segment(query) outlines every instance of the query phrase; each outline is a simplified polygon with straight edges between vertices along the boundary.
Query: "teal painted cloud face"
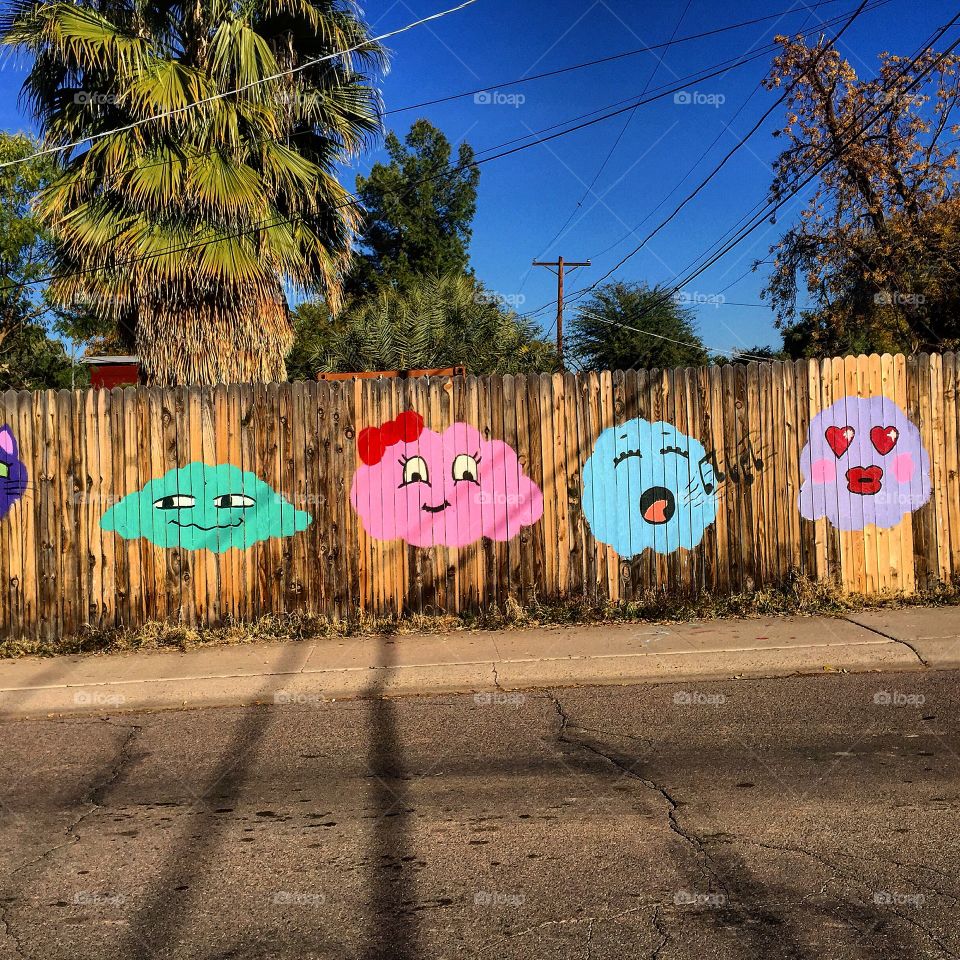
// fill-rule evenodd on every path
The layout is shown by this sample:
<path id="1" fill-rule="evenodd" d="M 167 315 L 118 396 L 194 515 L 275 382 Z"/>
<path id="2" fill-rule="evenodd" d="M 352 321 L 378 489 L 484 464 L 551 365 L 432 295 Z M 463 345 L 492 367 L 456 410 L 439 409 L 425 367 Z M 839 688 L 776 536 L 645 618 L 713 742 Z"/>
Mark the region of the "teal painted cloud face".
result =
<path id="1" fill-rule="evenodd" d="M 101 527 L 127 539 L 143 537 L 159 547 L 177 547 L 188 550 L 208 550 L 220 554 L 233 547 L 243 549 L 272 537 L 287 537 L 305 529 L 313 521 L 309 514 L 298 510 L 268 484 L 255 475 L 228 464 L 216 466 L 194 462 L 148 482 L 141 490 L 125 497 L 102 516 Z"/>
<path id="2" fill-rule="evenodd" d="M 583 511 L 595 538 L 611 546 L 623 558 L 634 558 L 648 548 L 665 555 L 681 548 L 691 550 L 700 543 L 707 527 L 715 521 L 717 510 L 715 472 L 700 441 L 682 433 L 669 423 L 635 419 L 602 432 L 583 471 Z"/>

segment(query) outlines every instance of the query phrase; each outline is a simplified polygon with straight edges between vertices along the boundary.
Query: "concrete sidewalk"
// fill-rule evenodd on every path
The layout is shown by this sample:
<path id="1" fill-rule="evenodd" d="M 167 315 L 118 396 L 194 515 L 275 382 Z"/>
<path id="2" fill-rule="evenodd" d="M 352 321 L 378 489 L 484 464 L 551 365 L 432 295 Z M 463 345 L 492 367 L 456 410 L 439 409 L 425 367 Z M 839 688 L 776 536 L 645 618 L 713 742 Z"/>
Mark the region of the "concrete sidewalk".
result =
<path id="1" fill-rule="evenodd" d="M 808 617 L 726 620 L 677 624 L 631 624 L 343 639 L 201 648 L 183 653 L 163 651 L 130 654 L 32 658 L 0 662 L 0 716 L 177 708 L 259 702 L 310 702 L 351 697 L 471 692 L 497 697 L 524 688 L 773 676 L 830 671 L 913 670 L 960 668 L 960 607 L 869 611 L 846 618 Z"/>

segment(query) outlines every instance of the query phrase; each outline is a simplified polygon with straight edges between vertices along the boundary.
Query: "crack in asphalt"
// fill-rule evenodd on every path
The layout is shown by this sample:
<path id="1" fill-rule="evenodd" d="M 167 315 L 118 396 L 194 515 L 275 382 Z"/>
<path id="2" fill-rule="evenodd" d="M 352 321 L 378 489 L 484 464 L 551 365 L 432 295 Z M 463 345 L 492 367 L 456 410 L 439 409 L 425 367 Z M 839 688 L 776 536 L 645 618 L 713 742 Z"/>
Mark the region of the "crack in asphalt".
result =
<path id="1" fill-rule="evenodd" d="M 870 890 L 870 884 L 854 874 L 848 873 L 839 865 L 821 854 L 803 847 L 792 845 L 780 845 L 762 841 L 715 839 L 709 842 L 720 844 L 740 844 L 757 847 L 779 853 L 792 853 L 805 856 L 816 861 L 833 872 L 835 878 L 839 877 L 846 881 Z M 958 955 L 951 950 L 944 941 L 920 921 L 898 910 L 893 905 L 883 905 L 896 917 L 919 930 L 925 935 L 948 957 L 958 960 Z M 876 908 L 877 904 L 860 897 L 854 898 L 864 906 Z M 939 894 L 937 889 L 931 886 L 927 888 Z M 921 888 L 925 885 L 920 883 Z"/>
<path id="2" fill-rule="evenodd" d="M 587 937 L 585 945 L 586 954 L 585 955 L 585 960 L 591 960 L 592 954 L 592 946 L 593 932 L 594 918 L 590 918 L 587 933 Z"/>
<path id="3" fill-rule="evenodd" d="M 650 790 L 658 794 L 667 804 L 670 829 L 686 843 L 693 848 L 708 878 L 712 879 L 729 899 L 730 889 L 720 874 L 714 861 L 701 838 L 696 834 L 686 829 L 681 823 L 677 814 L 679 803 L 665 787 L 639 774 L 631 767 L 626 766 L 615 757 L 608 754 L 589 742 L 568 737 L 566 733 L 568 728 L 588 732 L 596 732 L 606 735 L 601 731 L 586 731 L 585 728 L 570 727 L 568 718 L 559 700 L 555 696 L 549 695 L 560 720 L 559 740 L 572 746 L 585 750 L 609 763 L 624 774 L 641 783 Z"/>
<path id="4" fill-rule="evenodd" d="M 650 908 L 660 909 L 661 905 L 655 902 L 651 902 L 613 914 L 598 916 L 574 917 L 546 920 L 529 927 L 511 933 L 486 947 L 476 955 L 483 956 L 507 942 L 533 933 L 546 927 L 555 926 L 573 926 L 585 923 L 589 923 L 587 944 L 588 948 L 592 942 L 592 924 L 597 923 L 607 923 Z M 588 952 L 587 960 L 592 954 Z"/>
<path id="5" fill-rule="evenodd" d="M 129 731 L 119 749 L 117 760 L 103 780 L 93 785 L 79 801 L 80 806 L 89 805 L 87 809 L 67 825 L 63 831 L 69 838 L 63 842 L 55 844 L 44 850 L 37 856 L 18 865 L 6 875 L 6 883 L 12 886 L 12 881 L 23 872 L 50 858 L 58 851 L 79 842 L 80 837 L 77 831 L 84 821 L 103 806 L 102 801 L 103 794 L 115 783 L 130 758 L 129 749 L 133 741 L 142 730 L 142 726 L 134 724 L 116 724 L 105 718 L 102 722 L 119 729 L 125 729 Z M 24 960 L 29 960 L 29 955 L 25 950 L 22 941 L 14 931 L 9 920 L 10 904 L 5 900 L 0 902 L 0 922 L 8 939 L 13 942 L 17 955 Z"/>
<path id="6" fill-rule="evenodd" d="M 932 665 L 925 660 L 911 642 L 885 632 L 874 626 L 860 622 L 848 616 L 843 616 L 839 618 L 875 634 L 902 645 L 909 649 L 923 666 L 928 668 Z"/>
<path id="7" fill-rule="evenodd" d="M 706 840 L 683 826 L 678 816 L 679 802 L 665 787 L 642 775 L 590 742 L 568 736 L 568 730 L 597 733 L 603 736 L 611 735 L 602 731 L 590 730 L 571 725 L 569 717 L 556 695 L 548 694 L 559 719 L 558 741 L 583 750 L 604 760 L 625 775 L 636 780 L 659 795 L 667 804 L 670 829 L 694 849 L 706 875 L 724 892 L 728 909 L 739 910 L 732 902 L 730 887 L 721 875 L 714 859 L 707 847 L 708 843 L 727 844 L 742 843 L 781 852 L 793 852 L 811 857 L 833 871 L 834 875 L 867 887 L 863 880 L 846 873 L 841 867 L 815 852 L 797 847 L 779 846 L 758 841 L 722 840 L 714 838 Z M 918 920 L 888 905 L 891 914 L 920 931 L 946 955 L 954 960 L 960 959 L 937 934 Z M 669 934 L 662 925 L 662 916 L 658 908 L 654 918 L 654 925 L 669 941 Z M 655 960 L 666 945 L 665 940 L 655 951 L 650 960 Z M 869 908 L 877 906 L 857 896 L 857 901 Z"/>
<path id="8" fill-rule="evenodd" d="M 661 922 L 662 907 L 658 905 L 655 910 L 651 921 L 652 925 L 657 931 L 661 938 L 660 941 L 654 948 L 650 955 L 650 960 L 658 960 L 661 953 L 666 947 L 671 938 L 669 931 Z"/>

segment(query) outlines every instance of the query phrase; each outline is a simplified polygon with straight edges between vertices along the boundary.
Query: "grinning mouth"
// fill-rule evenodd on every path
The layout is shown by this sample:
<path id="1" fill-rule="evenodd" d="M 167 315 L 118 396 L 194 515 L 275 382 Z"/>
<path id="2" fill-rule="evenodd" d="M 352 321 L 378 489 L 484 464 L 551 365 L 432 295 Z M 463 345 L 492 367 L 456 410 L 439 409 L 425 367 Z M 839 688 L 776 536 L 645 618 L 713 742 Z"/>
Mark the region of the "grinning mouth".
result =
<path id="1" fill-rule="evenodd" d="M 655 525 L 660 525 L 670 522 L 676 510 L 676 502 L 674 494 L 667 488 L 660 486 L 654 486 L 645 491 L 640 497 L 640 507 L 641 515 L 645 522 Z"/>
<path id="2" fill-rule="evenodd" d="M 204 526 L 193 522 L 183 523 L 173 518 L 168 522 L 182 528 L 190 527 L 205 531 L 210 531 L 214 529 L 219 529 L 234 528 L 240 526 L 243 522 L 243 518 L 239 518 L 235 523 L 227 524 L 216 524 L 212 526 Z"/>
<path id="3" fill-rule="evenodd" d="M 861 495 L 874 495 L 881 491 L 882 485 L 883 468 L 874 465 L 869 467 L 853 467 L 847 470 L 846 474 L 848 490 L 853 493 Z"/>
<path id="4" fill-rule="evenodd" d="M 431 513 L 437 513 L 441 512 L 450 506 L 449 502 L 445 500 L 442 504 L 438 506 L 422 505 L 422 510 Z"/>

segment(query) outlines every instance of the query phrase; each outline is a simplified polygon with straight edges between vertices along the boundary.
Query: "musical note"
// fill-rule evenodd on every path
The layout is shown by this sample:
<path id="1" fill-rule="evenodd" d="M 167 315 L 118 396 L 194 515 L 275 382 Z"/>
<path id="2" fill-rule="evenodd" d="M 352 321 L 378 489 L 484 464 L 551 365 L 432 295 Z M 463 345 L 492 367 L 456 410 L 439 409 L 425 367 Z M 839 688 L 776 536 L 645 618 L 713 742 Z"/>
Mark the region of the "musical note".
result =
<path id="1" fill-rule="evenodd" d="M 716 487 L 716 482 L 723 482 L 725 479 L 725 475 L 720 469 L 717 460 L 716 450 L 707 453 L 699 462 L 698 467 L 703 488 L 708 495 L 713 493 Z M 709 466 L 712 471 L 713 480 L 708 480 L 705 474 L 705 466 Z"/>

